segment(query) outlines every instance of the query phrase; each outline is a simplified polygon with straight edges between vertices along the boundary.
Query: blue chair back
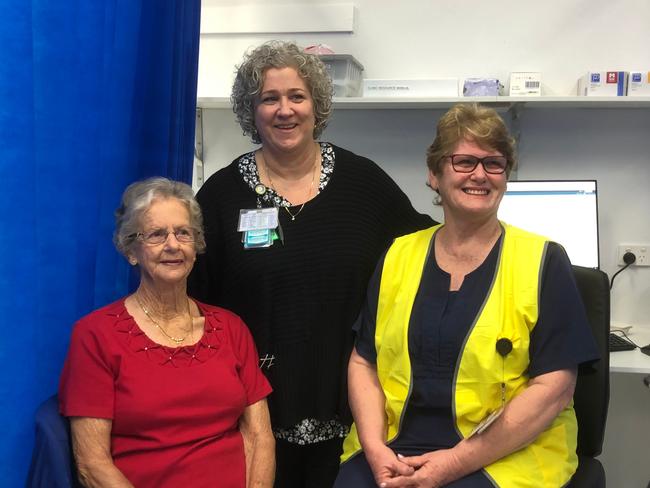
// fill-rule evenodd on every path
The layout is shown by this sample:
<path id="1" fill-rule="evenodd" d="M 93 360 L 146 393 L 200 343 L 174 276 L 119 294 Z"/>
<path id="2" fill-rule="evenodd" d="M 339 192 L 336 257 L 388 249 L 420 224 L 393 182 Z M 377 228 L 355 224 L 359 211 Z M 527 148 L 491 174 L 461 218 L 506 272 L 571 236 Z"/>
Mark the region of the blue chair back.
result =
<path id="1" fill-rule="evenodd" d="M 76 488 L 80 487 L 76 477 L 76 473 L 71 448 L 69 424 L 68 420 L 59 414 L 57 396 L 54 395 L 41 404 L 35 413 L 35 443 L 26 484 L 26 488 Z"/>

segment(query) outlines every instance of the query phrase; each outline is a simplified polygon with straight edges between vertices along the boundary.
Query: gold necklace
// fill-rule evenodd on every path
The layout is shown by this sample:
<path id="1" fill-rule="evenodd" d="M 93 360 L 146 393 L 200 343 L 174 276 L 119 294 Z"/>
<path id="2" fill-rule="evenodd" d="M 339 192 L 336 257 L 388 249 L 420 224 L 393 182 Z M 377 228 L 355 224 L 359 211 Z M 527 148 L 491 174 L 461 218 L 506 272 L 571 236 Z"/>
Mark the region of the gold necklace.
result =
<path id="1" fill-rule="evenodd" d="M 295 218 L 300 214 L 304 207 L 306 202 L 309 201 L 312 194 L 316 171 L 319 165 L 318 164 L 319 159 L 320 151 L 318 151 L 317 156 L 315 160 L 314 167 L 310 184 L 308 196 L 306 201 L 302 203 L 298 211 L 294 214 L 290 211 L 288 206 L 283 206 L 284 210 L 290 215 L 292 221 L 295 221 Z M 267 165 L 266 160 L 262 152 L 261 154 L 264 167 L 266 174 L 272 189 L 278 194 L 279 194 L 275 188 L 272 178 Z"/>
<path id="2" fill-rule="evenodd" d="M 140 300 L 138 296 L 134 294 L 134 298 L 146 316 L 168 339 L 177 344 L 181 344 L 193 331 L 193 323 L 190 314 L 190 328 L 184 337 L 176 337 L 171 335 L 155 320 L 153 318 L 150 313 Z M 189 312 L 189 300 L 188 302 L 188 314 Z"/>

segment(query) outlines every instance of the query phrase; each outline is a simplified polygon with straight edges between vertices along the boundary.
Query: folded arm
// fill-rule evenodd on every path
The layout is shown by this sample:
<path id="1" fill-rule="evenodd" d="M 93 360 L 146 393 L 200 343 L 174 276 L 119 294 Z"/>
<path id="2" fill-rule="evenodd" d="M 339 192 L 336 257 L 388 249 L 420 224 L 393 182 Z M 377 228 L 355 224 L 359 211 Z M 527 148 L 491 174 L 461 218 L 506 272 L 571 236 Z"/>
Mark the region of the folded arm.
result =
<path id="1" fill-rule="evenodd" d="M 571 401 L 575 387 L 577 373 L 576 369 L 564 369 L 541 375 L 532 379 L 525 390 L 507 404 L 501 416 L 484 433 L 464 439 L 451 449 L 445 449 L 402 459 L 416 470 L 412 476 L 395 477 L 380 485 L 388 488 L 401 487 L 439 487 L 474 472 L 526 446 L 539 436 Z"/>
<path id="2" fill-rule="evenodd" d="M 272 488 L 275 472 L 275 441 L 272 433 L 269 414 L 266 399 L 262 399 L 246 408 L 240 421 L 239 427 L 244 441 L 246 464 L 246 472 L 247 488 Z"/>
<path id="3" fill-rule="evenodd" d="M 110 452 L 110 440 L 112 421 L 108 419 L 81 417 L 70 417 L 73 453 L 77 466 L 79 480 L 84 487 L 89 488 L 133 488 L 133 486 L 115 465 Z"/>

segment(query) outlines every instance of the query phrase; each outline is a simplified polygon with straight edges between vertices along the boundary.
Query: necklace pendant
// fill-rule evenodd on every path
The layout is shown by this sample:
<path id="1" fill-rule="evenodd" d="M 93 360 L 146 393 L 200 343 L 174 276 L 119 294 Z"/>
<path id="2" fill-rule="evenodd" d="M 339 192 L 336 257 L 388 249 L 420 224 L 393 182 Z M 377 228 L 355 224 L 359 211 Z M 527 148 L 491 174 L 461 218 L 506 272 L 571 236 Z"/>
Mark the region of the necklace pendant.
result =
<path id="1" fill-rule="evenodd" d="M 291 220 L 294 221 L 295 221 L 295 216 L 292 216 Z"/>

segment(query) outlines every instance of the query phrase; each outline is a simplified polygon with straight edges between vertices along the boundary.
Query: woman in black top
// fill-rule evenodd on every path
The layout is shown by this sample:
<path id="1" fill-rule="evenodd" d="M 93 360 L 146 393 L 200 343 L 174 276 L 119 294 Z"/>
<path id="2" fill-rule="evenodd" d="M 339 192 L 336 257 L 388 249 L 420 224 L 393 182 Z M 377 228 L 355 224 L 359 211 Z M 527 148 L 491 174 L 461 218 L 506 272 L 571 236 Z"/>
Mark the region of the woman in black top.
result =
<path id="1" fill-rule="evenodd" d="M 332 84 L 322 62 L 315 56 L 302 52 L 295 44 L 272 41 L 250 52 L 238 70 L 232 93 L 233 109 L 244 132 L 261 147 L 240 157 L 208 179 L 197 195 L 205 220 L 207 251 L 197 262 L 190 280 L 190 293 L 198 299 L 230 308 L 243 317 L 250 328 L 260 355 L 260 365 L 275 389 L 269 399 L 277 452 L 276 487 L 331 487 L 338 470 L 341 443 L 348 430 L 349 419 L 346 390 L 345 371 L 352 344 L 352 326 L 360 310 L 367 284 L 378 258 L 394 237 L 433 225 L 432 219 L 415 211 L 404 193 L 375 163 L 331 144 L 317 141 L 331 114 Z M 268 209 L 261 215 L 254 209 Z"/>

